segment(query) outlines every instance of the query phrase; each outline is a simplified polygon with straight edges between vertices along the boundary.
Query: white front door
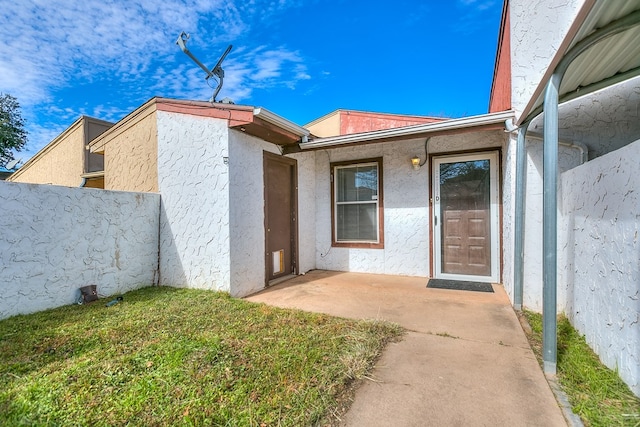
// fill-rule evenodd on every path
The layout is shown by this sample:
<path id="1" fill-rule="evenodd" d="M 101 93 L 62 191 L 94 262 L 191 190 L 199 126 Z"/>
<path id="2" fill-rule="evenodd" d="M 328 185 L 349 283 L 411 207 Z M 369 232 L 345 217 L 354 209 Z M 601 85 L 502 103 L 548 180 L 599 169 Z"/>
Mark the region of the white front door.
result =
<path id="1" fill-rule="evenodd" d="M 498 152 L 481 153 L 462 155 L 440 156 L 433 158 L 433 215 L 432 222 L 434 229 L 434 278 L 488 282 L 497 282 L 499 278 L 499 241 Z"/>

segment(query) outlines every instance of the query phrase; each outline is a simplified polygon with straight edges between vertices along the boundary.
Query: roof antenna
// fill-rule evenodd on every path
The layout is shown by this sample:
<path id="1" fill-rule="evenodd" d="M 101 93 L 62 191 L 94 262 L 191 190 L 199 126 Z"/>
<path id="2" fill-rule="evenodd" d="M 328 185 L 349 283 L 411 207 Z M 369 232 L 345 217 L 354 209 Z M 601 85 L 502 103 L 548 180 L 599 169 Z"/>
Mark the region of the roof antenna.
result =
<path id="1" fill-rule="evenodd" d="M 209 102 L 214 103 L 216 102 L 216 97 L 222 88 L 224 76 L 224 71 L 221 66 L 222 62 L 231 50 L 233 45 L 230 45 L 219 59 L 214 67 L 210 70 L 191 53 L 186 47 L 186 43 L 191 36 L 183 31 L 178 38 L 176 42 L 184 53 L 188 55 L 198 66 L 206 72 L 207 76 L 205 79 L 207 82 L 209 78 L 217 77 L 218 81 L 218 85 L 215 89 L 213 94 Z"/>

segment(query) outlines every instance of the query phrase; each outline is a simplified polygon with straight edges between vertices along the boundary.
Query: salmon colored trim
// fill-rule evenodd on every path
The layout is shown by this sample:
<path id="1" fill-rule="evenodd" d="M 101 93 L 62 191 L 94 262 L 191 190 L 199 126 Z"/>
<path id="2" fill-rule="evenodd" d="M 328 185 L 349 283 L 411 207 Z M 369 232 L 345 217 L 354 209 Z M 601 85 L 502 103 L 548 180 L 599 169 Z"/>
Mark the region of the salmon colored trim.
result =
<path id="1" fill-rule="evenodd" d="M 226 119 L 229 127 L 249 124 L 253 122 L 254 117 L 253 110 L 237 109 L 233 108 L 223 109 L 211 106 L 192 105 L 161 101 L 156 103 L 156 109 L 160 111 L 184 114 L 211 118 Z"/>

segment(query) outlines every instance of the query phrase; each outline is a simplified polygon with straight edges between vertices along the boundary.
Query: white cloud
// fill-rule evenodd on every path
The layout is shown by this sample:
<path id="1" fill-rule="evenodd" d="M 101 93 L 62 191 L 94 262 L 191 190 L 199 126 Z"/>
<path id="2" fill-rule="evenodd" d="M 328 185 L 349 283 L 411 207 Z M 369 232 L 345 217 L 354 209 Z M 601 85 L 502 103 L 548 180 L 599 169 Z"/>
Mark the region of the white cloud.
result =
<path id="1" fill-rule="evenodd" d="M 483 21 L 486 20 L 488 15 L 494 7 L 500 7 L 497 0 L 458 0 L 458 8 L 462 10 L 458 19 L 454 24 L 454 28 L 456 32 L 468 35 L 473 33 L 482 26 Z"/>
<path id="2" fill-rule="evenodd" d="M 307 68 L 298 52 L 291 51 L 284 47 L 270 49 L 264 46 L 260 46 L 253 49 L 240 48 L 230 54 L 223 64 L 225 75 L 223 87 L 217 99 L 228 97 L 237 103 L 247 100 L 255 89 L 262 89 L 274 87 L 283 87 L 294 88 L 297 82 L 310 79 Z M 212 78 L 205 82 L 205 73 L 185 55 L 181 64 L 172 69 L 159 68 L 153 77 L 155 81 L 154 88 L 158 90 L 162 88 L 167 92 L 166 96 L 172 96 L 206 100 L 210 98 L 217 84 Z M 195 56 L 207 66 L 212 67 L 217 58 L 212 56 L 211 61 Z"/>
<path id="3" fill-rule="evenodd" d="M 29 133 L 30 149 L 44 145 L 61 130 L 57 123 L 70 124 L 80 114 L 90 114 L 106 120 L 117 120 L 127 113 L 126 109 L 157 95 L 203 99 L 209 99 L 213 90 L 206 86 L 203 73 L 174 43 L 183 29 L 193 35 L 188 47 L 206 64 L 212 66 L 228 43 L 238 43 L 225 62 L 226 77 L 220 97 L 229 96 L 237 102 L 248 99 L 254 89 L 276 86 L 294 87 L 297 82 L 311 78 L 301 55 L 284 47 L 252 46 L 249 35 L 255 22 L 266 23 L 272 15 L 298 4 L 288 0 L 177 0 L 160 2 L 156 0 L 104 0 L 100 2 L 75 0 L 23 0 L 3 2 L 0 13 L 0 92 L 15 95 L 21 104 Z M 62 96 L 77 87 L 104 87 L 118 87 L 109 93 L 88 93 L 67 112 L 72 95 Z"/>

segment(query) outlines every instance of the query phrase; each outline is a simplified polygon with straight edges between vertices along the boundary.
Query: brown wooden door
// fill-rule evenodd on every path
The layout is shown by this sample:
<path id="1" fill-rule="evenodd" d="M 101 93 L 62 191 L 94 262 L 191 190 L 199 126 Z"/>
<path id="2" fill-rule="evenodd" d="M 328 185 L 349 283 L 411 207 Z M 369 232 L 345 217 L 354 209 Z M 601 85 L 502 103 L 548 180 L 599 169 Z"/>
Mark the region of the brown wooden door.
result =
<path id="1" fill-rule="evenodd" d="M 267 282 L 296 272 L 296 236 L 297 230 L 296 219 L 296 160 L 264 152 L 265 209 L 266 261 Z"/>
<path id="2" fill-rule="evenodd" d="M 490 276 L 492 267 L 491 250 L 491 198 L 490 159 L 476 159 L 467 161 L 439 162 L 439 185 L 440 251 L 441 273 L 471 276 Z"/>

